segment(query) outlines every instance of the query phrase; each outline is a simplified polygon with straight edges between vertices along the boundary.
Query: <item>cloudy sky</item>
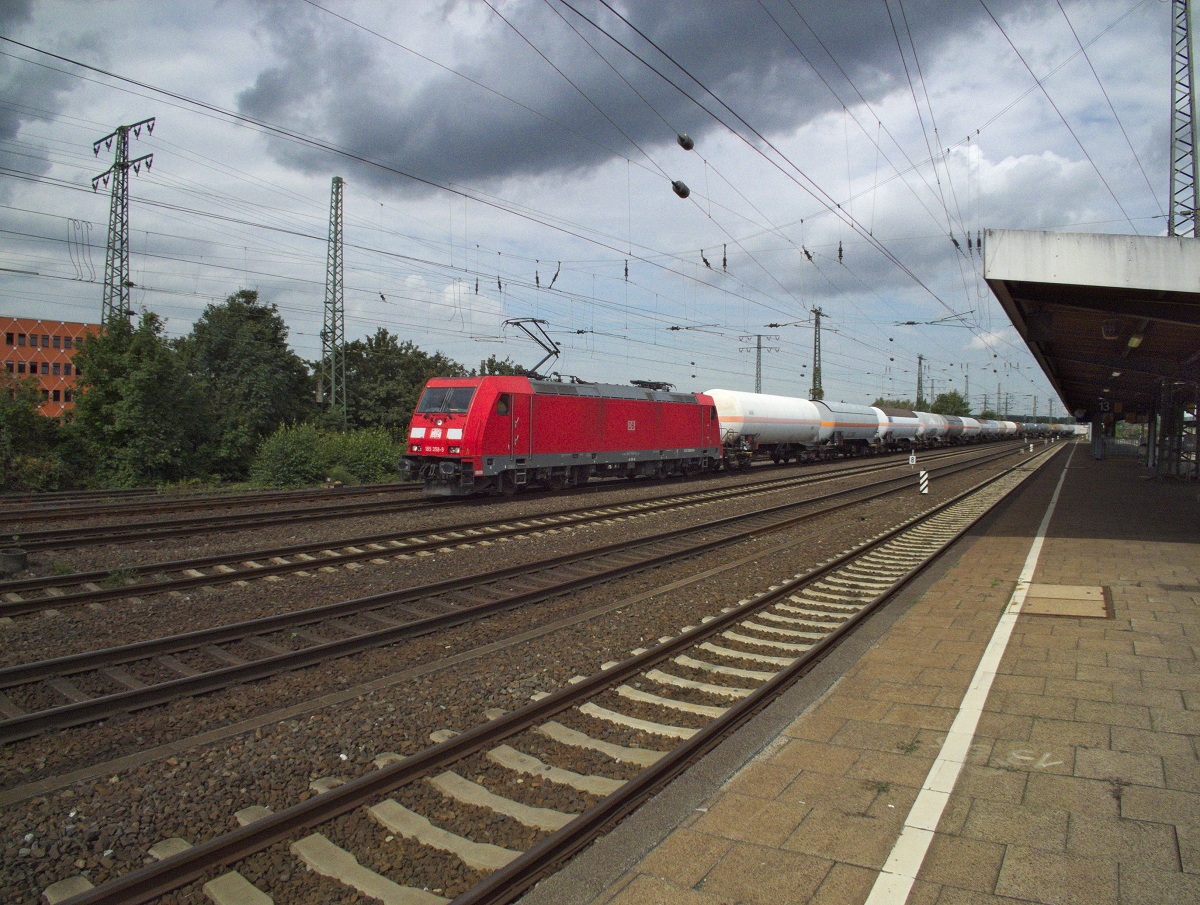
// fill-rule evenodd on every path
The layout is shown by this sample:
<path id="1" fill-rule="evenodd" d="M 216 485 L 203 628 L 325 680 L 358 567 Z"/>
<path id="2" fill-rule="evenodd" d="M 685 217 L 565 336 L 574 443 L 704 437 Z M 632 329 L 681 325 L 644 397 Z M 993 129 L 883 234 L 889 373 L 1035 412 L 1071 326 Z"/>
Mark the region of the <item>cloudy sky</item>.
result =
<path id="1" fill-rule="evenodd" d="M 498 0 L 198 0 L 183 5 L 136 0 L 0 0 L 0 314 L 89 322 L 99 320 L 110 200 L 91 180 L 113 164 L 112 150 L 92 145 L 119 126 L 155 117 L 155 130 L 130 139 L 130 157 L 153 154 L 153 168 L 129 174 L 132 306 L 161 314 L 171 335 L 185 335 L 204 307 L 246 287 L 278 306 L 298 354 L 320 357 L 332 176 L 344 177 L 346 338 L 364 338 L 379 327 L 471 366 L 492 353 L 532 367 L 544 353 L 507 319 L 540 318 L 563 352 L 547 370 L 594 380 L 664 379 L 683 389 L 753 389 L 760 342 L 763 392 L 806 396 L 811 383 L 814 310 L 821 310 L 825 396 L 857 402 L 914 395 L 918 354 L 936 391 L 969 389 L 974 410 L 1006 393 L 1013 413 L 1046 412 L 1051 390 L 983 282 L 977 235 L 990 228 L 1165 234 L 1169 171 L 1170 4 L 1162 0 Z M 691 188 L 685 200 L 671 189 L 676 180 Z"/>

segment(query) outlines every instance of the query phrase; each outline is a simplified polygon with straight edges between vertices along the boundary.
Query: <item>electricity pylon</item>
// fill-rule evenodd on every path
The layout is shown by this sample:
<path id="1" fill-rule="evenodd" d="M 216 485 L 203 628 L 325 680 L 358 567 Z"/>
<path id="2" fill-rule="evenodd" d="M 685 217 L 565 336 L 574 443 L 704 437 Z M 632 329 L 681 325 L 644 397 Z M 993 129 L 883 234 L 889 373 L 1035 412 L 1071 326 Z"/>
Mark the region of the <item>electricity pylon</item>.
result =
<path id="1" fill-rule="evenodd" d="M 101 144 L 110 149 L 116 144 L 114 162 L 110 168 L 92 179 L 93 192 L 102 183 L 107 186 L 111 182 L 111 198 L 101 319 L 101 324 L 107 324 L 119 318 L 127 322 L 130 314 L 129 289 L 133 285 L 129 279 L 129 218 L 128 171 L 131 167 L 138 174 L 142 163 L 149 170 L 153 161 L 153 154 L 147 154 L 130 161 L 128 157 L 130 131 L 138 138 L 143 125 L 151 135 L 156 119 L 152 117 L 133 124 L 118 126 L 112 133 L 94 142 L 94 155 L 98 156 Z"/>

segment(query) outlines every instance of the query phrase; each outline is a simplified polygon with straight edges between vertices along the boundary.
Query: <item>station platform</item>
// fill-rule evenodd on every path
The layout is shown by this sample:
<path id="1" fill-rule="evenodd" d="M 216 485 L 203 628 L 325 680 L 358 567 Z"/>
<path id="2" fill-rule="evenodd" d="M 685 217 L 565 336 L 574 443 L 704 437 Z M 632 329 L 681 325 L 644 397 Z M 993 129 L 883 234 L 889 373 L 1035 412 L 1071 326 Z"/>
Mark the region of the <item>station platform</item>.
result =
<path id="1" fill-rule="evenodd" d="M 936 903 L 940 905 L 1029 902 L 1089 905 L 1200 902 L 1200 503 L 1198 487 L 1152 479 L 1135 460 L 1093 460 L 1086 445 L 1072 444 L 1058 455 L 866 626 L 870 633 L 847 643 L 741 733 L 522 901 L 614 905 L 719 905 L 723 903 Z"/>

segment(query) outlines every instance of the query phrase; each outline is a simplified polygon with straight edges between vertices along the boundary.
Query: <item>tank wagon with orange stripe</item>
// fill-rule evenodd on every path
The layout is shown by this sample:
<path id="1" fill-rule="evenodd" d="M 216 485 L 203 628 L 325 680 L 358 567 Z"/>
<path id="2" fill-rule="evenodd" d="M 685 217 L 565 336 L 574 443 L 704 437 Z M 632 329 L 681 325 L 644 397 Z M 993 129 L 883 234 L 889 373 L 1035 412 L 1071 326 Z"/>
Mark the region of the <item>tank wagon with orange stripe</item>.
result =
<path id="1" fill-rule="evenodd" d="M 890 424 L 888 415 L 877 407 L 837 402 L 828 402 L 712 388 L 704 394 L 715 402 L 726 458 L 726 468 L 746 467 L 756 454 L 767 456 L 778 465 L 792 460 L 805 461 L 841 455 L 860 455 L 878 450 L 885 442 Z"/>
<path id="2" fill-rule="evenodd" d="M 1019 427 L 1014 423 L 907 410 L 715 389 L 704 394 L 715 401 L 728 468 L 745 467 L 755 455 L 782 464 L 790 460 L 809 461 L 840 456 L 853 456 L 942 445 L 969 443 L 1015 436 Z"/>

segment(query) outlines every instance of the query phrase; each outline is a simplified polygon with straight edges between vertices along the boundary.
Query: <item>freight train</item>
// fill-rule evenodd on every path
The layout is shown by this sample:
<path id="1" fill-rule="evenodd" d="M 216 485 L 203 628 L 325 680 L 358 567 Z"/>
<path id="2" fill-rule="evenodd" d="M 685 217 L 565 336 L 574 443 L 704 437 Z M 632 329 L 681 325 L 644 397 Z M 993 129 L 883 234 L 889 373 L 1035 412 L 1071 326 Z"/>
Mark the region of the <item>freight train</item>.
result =
<path id="1" fill-rule="evenodd" d="M 426 383 L 411 421 L 401 472 L 423 481 L 427 494 L 458 496 L 495 492 L 510 495 L 523 488 L 559 488 L 584 484 L 593 477 L 668 477 L 747 467 L 754 458 L 768 458 L 778 464 L 1030 435 L 1031 425 L 717 389 L 701 393 L 676 393 L 664 385 L 623 385 L 560 382 L 520 376 L 487 376 L 468 378 L 433 378 Z"/>

